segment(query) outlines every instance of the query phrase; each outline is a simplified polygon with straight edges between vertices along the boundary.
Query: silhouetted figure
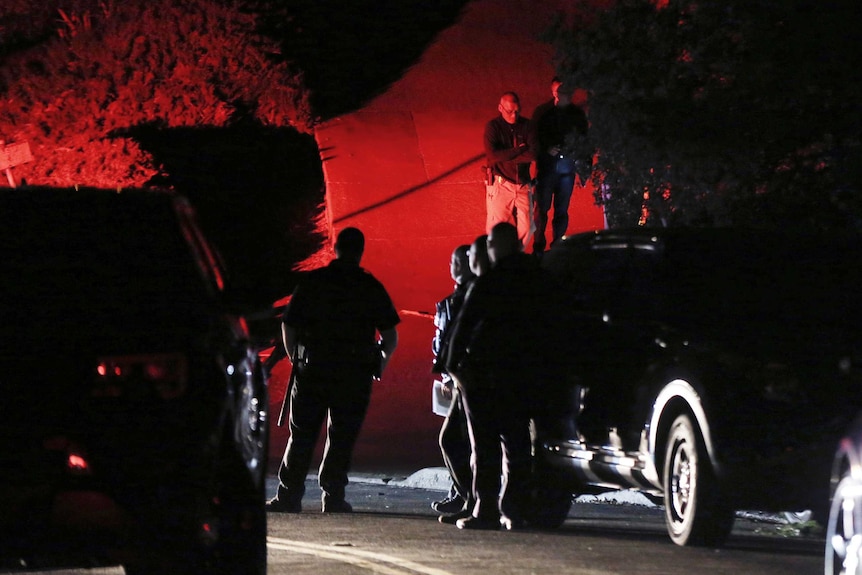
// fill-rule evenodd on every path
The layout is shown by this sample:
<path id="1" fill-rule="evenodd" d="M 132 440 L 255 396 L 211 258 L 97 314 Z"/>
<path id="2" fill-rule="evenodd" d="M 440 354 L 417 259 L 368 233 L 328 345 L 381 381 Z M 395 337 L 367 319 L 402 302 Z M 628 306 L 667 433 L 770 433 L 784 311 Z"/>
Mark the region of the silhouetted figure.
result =
<path id="1" fill-rule="evenodd" d="M 470 268 L 474 276 L 480 276 L 486 273 L 491 267 L 487 249 L 487 243 L 488 235 L 484 234 L 477 237 L 471 245 L 468 255 Z"/>
<path id="2" fill-rule="evenodd" d="M 533 253 L 540 254 L 544 251 L 546 244 L 545 232 L 548 221 L 548 213 L 552 206 L 554 210 L 552 225 L 552 245 L 565 235 L 569 223 L 568 211 L 576 178 L 580 174 L 582 186 L 588 176 L 592 158 L 590 153 L 586 158 L 582 150 L 584 144 L 574 140 L 580 137 L 585 137 L 588 129 L 587 117 L 583 110 L 572 102 L 573 89 L 554 77 L 551 86 L 553 98 L 535 109 L 532 119 L 538 145 L 536 156 L 537 178 L 536 195 L 535 232 L 533 244 Z"/>
<path id="3" fill-rule="evenodd" d="M 435 325 L 436 329 L 431 348 L 435 356 L 433 372 L 441 375 L 443 395 L 449 399 L 450 405 L 440 430 L 439 443 L 444 463 L 449 471 L 452 482 L 452 486 L 446 498 L 432 503 L 432 508 L 442 514 L 448 514 L 459 511 L 467 504 L 472 505 L 472 473 L 470 469 L 470 446 L 466 422 L 459 392 L 443 364 L 447 353 L 449 336 L 452 332 L 451 328 L 464 300 L 469 284 L 474 277 L 469 265 L 469 257 L 470 245 L 461 245 L 454 250 L 450 259 L 450 274 L 455 283 L 455 289 L 450 295 L 436 304 Z"/>
<path id="4" fill-rule="evenodd" d="M 351 512 L 352 508 L 344 498 L 354 445 L 365 417 L 370 398 L 373 377 L 381 375 L 397 345 L 396 325 L 401 321 L 383 285 L 359 265 L 364 251 L 364 235 L 357 228 L 346 228 L 339 233 L 335 245 L 336 258 L 326 266 L 310 272 L 296 287 L 283 318 L 282 328 L 285 349 L 296 373 L 296 379 L 290 390 L 289 440 L 278 472 L 279 482 L 277 495 L 268 504 L 269 510 L 294 513 L 300 512 L 306 477 L 323 422 L 328 420 L 327 442 L 319 472 L 323 512 Z"/>
<path id="5" fill-rule="evenodd" d="M 517 528 L 523 523 L 530 490 L 531 458 L 531 440 L 529 427 L 535 382 L 544 375 L 547 349 L 544 317 L 550 318 L 556 312 L 548 308 L 550 284 L 535 259 L 523 253 L 516 228 L 507 222 L 493 226 L 487 240 L 491 269 L 473 282 L 455 324 L 446 367 L 457 381 L 467 418 L 472 450 L 473 490 L 476 501 L 471 514 L 456 521 L 457 527 L 464 529 L 482 529 Z M 501 491 L 501 473 L 506 477 Z"/>

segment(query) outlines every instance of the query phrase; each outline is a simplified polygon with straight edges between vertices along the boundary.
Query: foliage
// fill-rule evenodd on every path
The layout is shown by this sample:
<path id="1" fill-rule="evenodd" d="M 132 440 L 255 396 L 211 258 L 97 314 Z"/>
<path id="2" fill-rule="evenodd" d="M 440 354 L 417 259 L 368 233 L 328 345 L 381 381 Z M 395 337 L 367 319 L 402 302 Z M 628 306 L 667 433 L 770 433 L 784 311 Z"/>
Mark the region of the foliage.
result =
<path id="1" fill-rule="evenodd" d="M 0 6 L 0 57 L 6 52 L 20 49 L 25 46 L 36 44 L 58 34 L 62 25 L 60 11 L 78 17 L 80 15 L 90 15 L 111 6 L 114 0 L 42 0 L 38 3 L 31 0 L 4 0 Z"/>
<path id="2" fill-rule="evenodd" d="M 851 58 L 860 45 L 860 3 L 856 0 L 663 0 L 620 0 L 612 6 L 573 26 L 561 20 L 548 35 L 555 47 L 557 72 L 567 81 L 586 89 L 589 95 L 590 138 L 600 153 L 594 174 L 598 202 L 604 203 L 612 225 L 647 223 L 666 225 L 695 224 L 813 225 L 819 227 L 859 226 L 862 218 L 860 195 L 860 71 Z"/>
<path id="3" fill-rule="evenodd" d="M 274 63 L 271 57 L 279 47 L 256 31 L 258 23 L 255 14 L 240 11 L 232 0 L 161 0 L 126 2 L 71 0 L 51 3 L 56 9 L 54 19 L 47 23 L 36 9 L 29 19 L 37 27 L 55 26 L 56 34 L 47 41 L 35 42 L 40 35 L 32 30 L 28 37 L 18 28 L 14 41 L 34 44 L 5 56 L 0 74 L 0 138 L 10 141 L 29 141 L 35 161 L 15 168 L 16 177 L 33 184 L 64 186 L 79 184 L 102 187 L 144 186 L 161 169 L 128 133 L 140 125 L 222 127 L 250 118 L 266 126 L 288 126 L 301 131 L 309 130 L 310 115 L 301 75 L 288 70 L 287 63 Z M 4 23 L 22 15 L 6 12 Z"/>

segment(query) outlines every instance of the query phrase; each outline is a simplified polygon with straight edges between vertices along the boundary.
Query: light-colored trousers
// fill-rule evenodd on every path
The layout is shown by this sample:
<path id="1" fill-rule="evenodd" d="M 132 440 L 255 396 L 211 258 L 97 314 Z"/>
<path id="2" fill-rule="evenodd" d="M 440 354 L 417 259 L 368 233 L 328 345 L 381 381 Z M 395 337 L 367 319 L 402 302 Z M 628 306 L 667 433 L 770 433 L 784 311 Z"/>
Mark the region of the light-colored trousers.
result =
<path id="1" fill-rule="evenodd" d="M 496 176 L 492 185 L 486 187 L 486 233 L 490 233 L 491 228 L 499 222 L 508 222 L 516 226 L 522 245 L 526 248 L 530 243 L 535 228 L 534 215 L 534 197 L 532 184 L 516 184 Z"/>

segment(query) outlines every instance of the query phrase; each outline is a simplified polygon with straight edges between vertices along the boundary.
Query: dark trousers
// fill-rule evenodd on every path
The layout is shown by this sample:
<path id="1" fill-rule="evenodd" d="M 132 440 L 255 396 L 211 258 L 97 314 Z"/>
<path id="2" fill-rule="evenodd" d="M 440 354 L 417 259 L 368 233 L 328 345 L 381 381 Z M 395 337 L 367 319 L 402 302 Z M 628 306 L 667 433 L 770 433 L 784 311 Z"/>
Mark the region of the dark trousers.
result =
<path id="1" fill-rule="evenodd" d="M 289 423 L 290 435 L 278 473 L 279 480 L 278 499 L 300 502 L 305 490 L 305 482 L 323 422 L 328 420 L 326 445 L 319 471 L 319 482 L 325 500 L 343 500 L 354 446 L 364 420 L 370 400 L 372 379 L 367 367 L 347 367 L 336 368 L 307 367 L 297 378 L 291 391 Z"/>
<path id="2" fill-rule="evenodd" d="M 533 252 L 544 251 L 546 244 L 545 233 L 548 221 L 548 213 L 553 204 L 554 214 L 552 222 L 552 244 L 559 240 L 566 232 L 569 220 L 568 211 L 575 181 L 574 163 L 567 159 L 560 159 L 557 161 L 543 162 L 539 169 L 536 190 L 536 205 L 535 220 L 536 228 L 533 245 Z"/>
<path id="3" fill-rule="evenodd" d="M 456 386 L 453 392 L 452 404 L 449 411 L 442 424 L 439 436 L 439 443 L 444 463 L 453 481 L 455 491 L 465 500 L 466 504 L 465 508 L 472 508 L 474 501 L 472 493 L 472 473 L 470 461 L 471 447 L 461 393 Z"/>
<path id="4" fill-rule="evenodd" d="M 473 489 L 476 500 L 472 515 L 483 520 L 496 521 L 501 513 L 518 520 L 523 518 L 530 492 L 531 454 L 530 420 L 528 407 L 514 384 L 494 386 L 480 384 L 466 387 L 462 391 L 462 399 L 467 419 L 472 451 L 471 464 L 473 475 Z"/>

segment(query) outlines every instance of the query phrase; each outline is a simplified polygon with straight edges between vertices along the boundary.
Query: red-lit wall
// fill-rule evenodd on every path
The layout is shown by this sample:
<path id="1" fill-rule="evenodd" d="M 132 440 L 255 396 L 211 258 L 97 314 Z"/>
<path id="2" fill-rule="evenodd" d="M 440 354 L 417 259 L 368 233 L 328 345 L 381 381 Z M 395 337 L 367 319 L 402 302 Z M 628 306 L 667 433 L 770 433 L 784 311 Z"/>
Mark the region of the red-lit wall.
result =
<path id="1" fill-rule="evenodd" d="M 571 10 L 569 1 L 482 0 L 470 3 L 459 23 L 442 32 L 420 61 L 382 95 L 357 112 L 331 120 L 317 128 L 316 137 L 321 153 L 326 184 L 327 216 L 332 237 L 348 225 L 364 230 L 367 242 L 363 265 L 385 284 L 402 314 L 399 347 L 382 381 L 376 386 L 369 415 L 355 455 L 356 470 L 391 469 L 414 470 L 423 466 L 442 466 L 436 441 L 441 419 L 430 412 L 432 314 L 435 303 L 453 290 L 447 266 L 452 249 L 485 232 L 482 137 L 485 123 L 495 116 L 500 93 L 512 89 L 520 94 L 523 114 L 529 116 L 537 105 L 550 98 L 551 49 L 535 40 L 557 10 Z M 604 227 L 602 211 L 593 205 L 592 189 L 576 188 L 570 209 L 570 233 Z M 277 430 L 273 443 L 273 455 L 278 460 L 286 438 L 284 430 Z M 272 384 L 273 400 L 280 400 L 283 383 L 277 370 Z"/>

